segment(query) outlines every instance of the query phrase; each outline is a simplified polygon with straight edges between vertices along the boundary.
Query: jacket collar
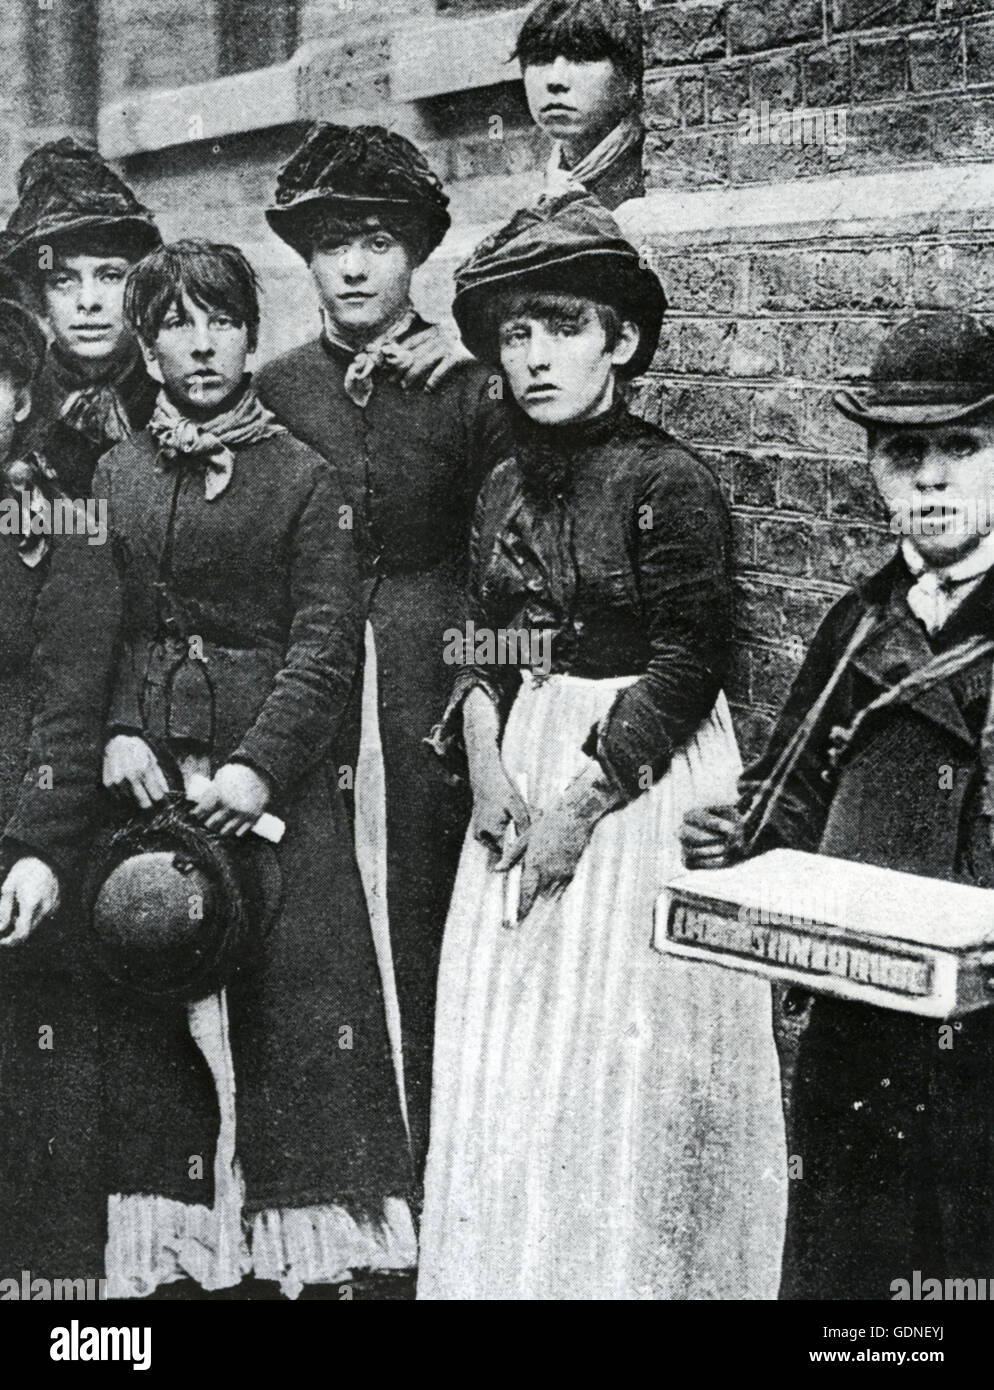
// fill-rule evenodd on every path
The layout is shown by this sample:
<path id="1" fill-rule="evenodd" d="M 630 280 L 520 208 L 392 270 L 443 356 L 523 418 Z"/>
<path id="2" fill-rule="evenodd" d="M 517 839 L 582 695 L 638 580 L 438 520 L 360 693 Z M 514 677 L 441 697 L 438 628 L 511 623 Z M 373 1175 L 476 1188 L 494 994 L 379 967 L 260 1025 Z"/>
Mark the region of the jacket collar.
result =
<path id="1" fill-rule="evenodd" d="M 923 667 L 938 651 L 945 651 L 972 636 L 994 636 L 994 571 L 989 571 L 978 586 L 954 612 L 949 621 L 931 641 L 908 607 L 906 597 L 912 577 L 899 553 L 879 571 L 858 587 L 865 603 L 880 608 L 880 622 L 852 660 L 852 666 L 882 688 L 890 687 L 911 671 Z M 973 747 L 976 742 L 965 723 L 949 681 L 945 680 L 908 698 L 907 705 Z"/>

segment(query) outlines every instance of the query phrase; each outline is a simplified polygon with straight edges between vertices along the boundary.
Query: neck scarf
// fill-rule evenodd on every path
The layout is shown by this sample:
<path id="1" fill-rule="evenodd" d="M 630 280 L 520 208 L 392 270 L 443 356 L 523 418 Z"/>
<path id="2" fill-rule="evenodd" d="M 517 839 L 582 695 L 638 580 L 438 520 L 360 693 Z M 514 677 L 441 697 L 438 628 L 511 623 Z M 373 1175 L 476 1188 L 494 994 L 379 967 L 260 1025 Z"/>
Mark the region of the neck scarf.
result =
<path id="1" fill-rule="evenodd" d="M 125 349 L 111 363 L 103 379 L 91 380 L 81 374 L 76 363 L 54 348 L 49 360 L 52 379 L 61 401 L 59 416 L 66 424 L 94 443 L 108 448 L 128 437 L 133 432 L 126 401 L 134 381 L 142 379 L 145 375 L 139 347 L 130 339 Z"/>
<path id="2" fill-rule="evenodd" d="M 353 356 L 345 374 L 344 388 L 351 401 L 361 409 L 365 409 L 372 395 L 374 387 L 373 373 L 381 366 L 396 366 L 400 356 L 397 346 L 399 340 L 408 333 L 416 318 L 413 306 L 408 305 L 400 317 L 387 330 L 358 350 L 335 335 L 329 314 L 322 308 L 325 338 L 331 344 Z"/>
<path id="3" fill-rule="evenodd" d="M 901 549 L 905 563 L 915 579 L 907 595 L 908 606 L 931 637 L 942 628 L 952 613 L 979 584 L 984 576 L 994 565 L 994 534 L 986 536 L 972 552 L 961 560 L 945 567 L 931 567 L 907 538 L 903 539 Z"/>
<path id="4" fill-rule="evenodd" d="M 572 191 L 585 191 L 611 167 L 620 157 L 637 144 L 643 133 L 642 121 L 635 115 L 628 115 L 570 169 L 565 166 L 562 142 L 555 141 L 546 170 L 544 195 L 548 197 L 556 197 Z"/>
<path id="5" fill-rule="evenodd" d="M 235 458 L 233 450 L 288 432 L 261 403 L 251 387 L 245 390 L 231 409 L 202 423 L 185 417 L 163 391 L 159 396 L 148 428 L 158 446 L 157 466 L 168 469 L 180 459 L 196 461 L 205 464 L 205 496 L 208 503 L 220 496 L 229 485 L 234 472 Z"/>

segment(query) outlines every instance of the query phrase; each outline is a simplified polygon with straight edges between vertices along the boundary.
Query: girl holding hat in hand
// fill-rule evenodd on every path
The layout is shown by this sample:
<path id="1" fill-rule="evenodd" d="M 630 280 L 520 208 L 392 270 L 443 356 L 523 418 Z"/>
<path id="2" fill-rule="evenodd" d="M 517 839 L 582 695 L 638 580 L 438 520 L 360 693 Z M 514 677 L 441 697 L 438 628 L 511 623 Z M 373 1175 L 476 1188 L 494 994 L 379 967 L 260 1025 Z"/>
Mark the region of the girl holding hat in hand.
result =
<path id="1" fill-rule="evenodd" d="M 705 791 L 731 793 L 739 761 L 723 689 L 731 635 L 728 516 L 711 472 L 672 437 L 628 411 L 622 382 L 649 366 L 666 306 L 662 287 L 599 204 L 585 195 L 569 195 L 517 215 L 478 249 L 457 275 L 455 318 L 471 351 L 500 367 L 516 407 L 514 453 L 483 484 L 473 537 L 469 612 L 476 634 L 435 737 L 440 749 L 464 749 L 475 804 L 444 936 L 418 1297 L 490 1299 L 730 1298 L 775 1296 L 783 1215 L 783 1133 L 767 986 L 667 959 L 651 950 L 653 900 L 679 863 L 680 816 Z M 480 657 L 479 635 L 524 632 L 531 655 L 551 643 L 551 660 L 539 670 Z"/>
<path id="2" fill-rule="evenodd" d="M 183 1006 L 120 1005 L 105 1024 L 110 1072 L 108 1131 L 113 1138 L 108 1274 L 110 1296 L 136 1296 L 185 1278 L 208 1289 L 231 1288 L 250 1272 L 295 1297 L 305 1285 L 337 1285 L 361 1273 L 411 1269 L 415 1258 L 410 1161 L 390 1055 L 373 943 L 342 795 L 325 767 L 328 746 L 346 706 L 359 658 L 361 607 L 352 537 L 341 523 L 341 494 L 333 469 L 262 407 L 245 368 L 258 336 L 259 310 L 254 270 L 235 247 L 190 241 L 160 248 L 133 268 L 125 306 L 147 358 L 164 383 L 148 427 L 103 457 L 94 492 L 108 500 L 125 610 L 105 755 L 105 784 L 144 808 L 163 799 L 167 779 L 157 749 L 207 779 L 191 814 L 219 835 L 244 836 L 267 808 L 287 824 L 278 852 L 283 900 L 254 967 L 238 971 L 208 1026 L 201 1010 L 197 1053 Z"/>

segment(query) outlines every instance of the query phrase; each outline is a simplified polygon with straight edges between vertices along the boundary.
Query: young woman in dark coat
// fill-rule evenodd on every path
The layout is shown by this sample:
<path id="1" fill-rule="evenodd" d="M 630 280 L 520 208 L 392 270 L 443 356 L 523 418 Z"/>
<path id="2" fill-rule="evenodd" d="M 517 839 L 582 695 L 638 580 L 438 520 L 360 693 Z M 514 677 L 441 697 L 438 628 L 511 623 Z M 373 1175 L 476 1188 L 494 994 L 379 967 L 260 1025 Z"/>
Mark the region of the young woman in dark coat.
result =
<path id="1" fill-rule="evenodd" d="M 604 208 L 587 195 L 570 195 L 521 212 L 479 247 L 457 276 L 455 315 L 468 346 L 501 369 L 516 407 L 514 452 L 485 481 L 476 510 L 466 629 L 451 633 L 453 657 L 462 664 L 438 736 L 439 748 L 464 746 L 474 804 L 446 926 L 439 982 L 431 1140 L 426 1175 L 418 1297 L 433 1299 L 577 1299 L 773 1297 L 786 1175 L 768 986 L 667 960 L 651 948 L 653 905 L 678 862 L 680 817 L 705 787 L 734 786 L 738 753 L 722 686 L 732 634 L 728 515 L 713 475 L 679 441 L 629 413 L 622 382 L 646 370 L 658 341 L 666 297 Z"/>
<path id="2" fill-rule="evenodd" d="M 20 434 L 46 345 L 32 317 L 16 303 L 0 304 L 0 465 L 3 471 L 0 542 L 0 816 L 6 827 L 0 850 L 0 1297 L 23 1297 L 22 1272 L 41 1279 L 94 1280 L 102 1274 L 106 1202 L 101 1184 L 99 1137 L 100 1085 L 93 989 L 80 944 L 74 889 L 98 791 L 104 720 L 118 623 L 119 599 L 106 528 L 93 527 L 90 540 L 77 518 L 68 534 L 23 535 L 9 525 L 11 507 L 49 505 L 59 494 L 42 459 L 22 452 Z"/>
<path id="3" fill-rule="evenodd" d="M 399 1004 L 407 1110 L 415 1161 L 420 1168 L 426 1152 L 435 989 L 441 936 L 469 808 L 464 788 L 446 784 L 423 740 L 448 689 L 451 673 L 443 660 L 444 632 L 460 613 L 472 510 L 480 482 L 508 450 L 504 411 L 493 375 L 472 360 L 460 361 L 431 393 L 404 390 L 395 357 L 424 325 L 409 301 L 412 272 L 441 240 L 449 224 L 446 195 L 421 155 L 410 142 L 381 128 L 316 125 L 280 174 L 269 223 L 308 263 L 320 298 L 324 329 L 320 338 L 284 355 L 259 372 L 259 397 L 300 437 L 336 465 L 353 522 L 362 576 L 363 612 L 367 621 L 365 684 L 361 711 L 363 762 L 357 790 L 357 841 L 366 860 L 371 909 L 392 960 Z M 361 745 L 358 698 L 335 746 L 336 766 L 355 770 Z"/>
<path id="4" fill-rule="evenodd" d="M 123 592 L 122 652 L 114 689 L 103 779 L 142 808 L 161 800 L 167 783 L 155 749 L 171 751 L 185 772 L 209 777 L 193 813 L 220 834 L 244 834 L 266 808 L 287 823 L 279 852 L 284 898 L 257 965 L 227 987 L 230 1051 L 223 1038 L 225 1003 L 210 1003 L 208 1055 L 229 1058 L 234 1085 L 214 1086 L 181 1009 L 120 1008 L 108 1023 L 107 1065 L 115 1079 L 108 1128 L 113 1138 L 108 1274 L 109 1292 L 131 1297 L 185 1276 L 208 1288 L 231 1287 L 249 1270 L 293 1296 L 306 1284 L 334 1284 L 358 1270 L 408 1268 L 414 1261 L 409 1158 L 387 1039 L 381 989 L 346 808 L 326 762 L 359 665 L 362 611 L 351 532 L 343 524 L 343 496 L 332 468 L 263 409 L 244 370 L 259 327 L 255 276 L 236 248 L 183 241 L 154 253 L 133 270 L 128 287 L 128 315 L 165 384 L 148 427 L 101 460 L 94 491 L 108 500 Z M 211 1165 L 233 1103 L 236 1165 Z M 190 1154 L 207 1156 L 202 1176 L 190 1170 Z"/>
<path id="5" fill-rule="evenodd" d="M 10 217 L 0 257 L 21 279 L 32 305 L 45 319 L 53 342 L 35 389 L 28 440 L 49 458 L 67 495 L 76 498 L 89 496 L 95 464 L 105 451 L 148 423 L 159 387 L 146 370 L 141 353 L 122 310 L 127 269 L 162 240 L 150 214 L 120 177 L 91 149 L 66 136 L 31 153 L 18 171 L 18 203 Z"/>

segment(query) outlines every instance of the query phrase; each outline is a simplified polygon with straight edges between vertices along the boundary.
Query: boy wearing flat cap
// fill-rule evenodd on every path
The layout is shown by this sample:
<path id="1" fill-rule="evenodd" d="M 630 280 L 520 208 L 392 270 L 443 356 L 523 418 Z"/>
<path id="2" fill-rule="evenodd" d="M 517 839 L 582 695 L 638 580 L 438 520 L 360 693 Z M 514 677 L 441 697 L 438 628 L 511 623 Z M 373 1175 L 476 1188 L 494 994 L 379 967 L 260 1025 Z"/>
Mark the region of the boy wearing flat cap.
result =
<path id="1" fill-rule="evenodd" d="M 67 137 L 35 150 L 22 164 L 18 178 L 18 202 L 8 223 L 4 265 L 17 274 L 50 330 L 53 343 L 35 393 L 31 441 L 46 454 L 67 493 L 75 498 L 88 495 L 97 460 L 106 451 L 149 422 L 159 386 L 149 375 L 123 313 L 124 283 L 129 266 L 161 243 L 152 215 L 95 151 Z"/>
<path id="2" fill-rule="evenodd" d="M 741 782 L 740 809 L 715 807 L 690 814 L 683 827 L 685 857 L 690 867 L 714 867 L 778 845 L 993 888 L 994 708 L 989 641 L 994 631 L 994 333 L 969 316 L 945 312 L 918 315 L 896 326 L 882 344 L 865 395 L 841 391 L 834 400 L 841 412 L 866 428 L 871 473 L 901 544 L 885 567 L 844 596 L 824 618 L 765 752 Z M 792 989 L 784 1000 L 786 1013 L 810 1012 L 799 1046 L 793 1092 L 793 1151 L 803 1162 L 803 1177 L 791 1183 L 781 1298 L 886 1299 L 915 1272 L 938 1279 L 986 1276 L 994 1260 L 994 1012 L 985 1009 L 951 1025 L 825 996 L 810 1002 Z M 796 733 L 795 756 L 774 767 Z M 748 805 L 764 805 L 762 816 L 741 817 Z"/>
<path id="3" fill-rule="evenodd" d="M 381 127 L 316 124 L 279 175 L 274 204 L 266 212 L 271 228 L 308 263 L 322 308 L 322 336 L 267 365 L 256 379 L 261 399 L 293 432 L 332 462 L 340 475 L 362 566 L 366 622 L 365 686 L 355 684 L 362 703 L 363 752 L 383 749 L 380 788 L 359 779 L 356 796 L 360 853 L 378 882 L 371 898 L 375 923 L 385 897 L 401 1021 L 407 1103 L 415 1160 L 422 1164 L 426 1147 L 436 972 L 441 938 L 469 807 L 464 788 L 445 784 L 423 739 L 446 696 L 452 673 L 443 660 L 444 632 L 461 617 L 472 509 L 481 480 L 509 451 L 499 390 L 485 368 L 466 358 L 432 392 L 406 391 L 399 375 L 408 341 L 427 326 L 410 303 L 413 270 L 438 246 L 450 224 L 447 194 L 421 154 L 408 140 Z M 337 767 L 355 768 L 359 755 L 359 698 L 335 749 Z M 363 807 L 376 803 L 370 833 Z"/>

